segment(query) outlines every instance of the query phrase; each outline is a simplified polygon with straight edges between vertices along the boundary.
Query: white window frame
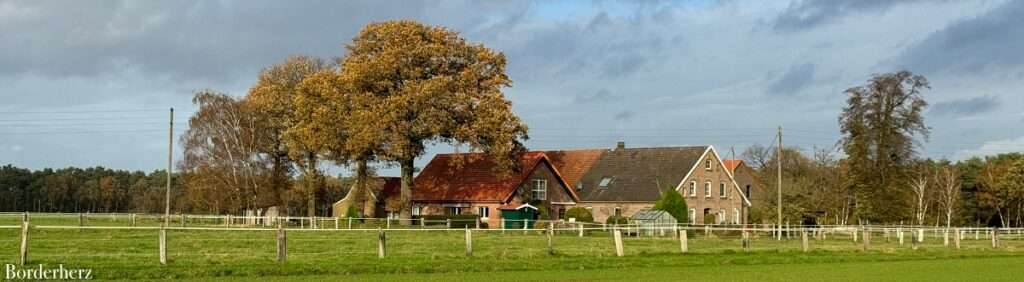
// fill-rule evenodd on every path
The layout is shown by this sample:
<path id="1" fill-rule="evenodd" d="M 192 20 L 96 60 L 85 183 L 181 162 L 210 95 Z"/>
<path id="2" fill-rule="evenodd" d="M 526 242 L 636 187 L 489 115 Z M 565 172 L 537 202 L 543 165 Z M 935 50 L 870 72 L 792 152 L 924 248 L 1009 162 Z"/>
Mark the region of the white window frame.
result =
<path id="1" fill-rule="evenodd" d="M 706 159 L 705 162 L 705 170 L 710 171 L 712 170 L 712 163 L 711 159 Z"/>
<path id="2" fill-rule="evenodd" d="M 421 207 L 417 205 L 413 205 L 411 212 L 412 216 L 420 216 L 421 212 Z"/>
<path id="3" fill-rule="evenodd" d="M 740 211 L 736 208 L 734 208 L 734 224 L 739 224 L 741 223 L 740 218 Z"/>
<path id="4" fill-rule="evenodd" d="M 723 208 L 724 209 L 720 209 L 719 214 L 720 218 L 717 220 L 719 224 L 723 224 L 727 222 L 727 211 Z"/>
<path id="5" fill-rule="evenodd" d="M 689 192 L 689 196 L 691 197 L 695 197 L 696 195 L 696 181 L 691 181 L 690 183 Z"/>
<path id="6" fill-rule="evenodd" d="M 727 186 L 725 182 L 720 182 L 719 189 L 720 198 L 727 198 L 728 190 L 727 192 Z"/>
<path id="7" fill-rule="evenodd" d="M 533 187 L 531 188 L 531 192 L 534 200 L 539 200 L 543 201 L 548 199 L 546 197 L 547 191 L 547 179 L 535 179 L 531 182 L 533 183 Z"/>
<path id="8" fill-rule="evenodd" d="M 479 216 L 484 218 L 488 218 L 489 216 L 489 207 L 485 206 L 479 206 L 477 210 Z"/>
<path id="9" fill-rule="evenodd" d="M 704 187 L 705 198 L 711 198 L 711 186 L 712 182 L 710 181 L 706 181 Z"/>
<path id="10" fill-rule="evenodd" d="M 461 215 L 462 213 L 462 207 L 449 207 L 449 213 L 452 215 Z"/>
<path id="11" fill-rule="evenodd" d="M 694 224 L 696 221 L 696 209 L 692 208 L 689 210 L 688 220 L 690 224 Z"/>

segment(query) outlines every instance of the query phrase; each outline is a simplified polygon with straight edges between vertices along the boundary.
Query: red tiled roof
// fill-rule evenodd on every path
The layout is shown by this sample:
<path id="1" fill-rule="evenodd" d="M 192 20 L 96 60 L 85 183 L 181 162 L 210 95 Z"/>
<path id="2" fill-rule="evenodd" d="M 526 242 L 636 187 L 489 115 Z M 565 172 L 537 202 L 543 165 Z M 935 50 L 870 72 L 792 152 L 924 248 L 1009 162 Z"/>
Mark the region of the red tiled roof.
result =
<path id="1" fill-rule="evenodd" d="M 727 160 L 723 160 L 723 163 L 730 173 L 731 172 L 735 172 L 735 170 L 739 165 L 743 164 L 743 161 L 738 159 L 725 159 Z"/>
<path id="2" fill-rule="evenodd" d="M 384 182 L 380 191 L 379 195 L 384 195 L 383 199 L 385 199 L 393 195 L 395 196 L 400 195 L 401 177 L 377 177 L 383 180 Z"/>
<path id="3" fill-rule="evenodd" d="M 575 185 L 601 156 L 601 154 L 607 150 L 601 149 L 589 149 L 587 150 L 575 150 L 547 151 L 545 152 L 551 163 L 561 175 L 569 186 L 570 190 L 575 190 Z"/>
<path id="4" fill-rule="evenodd" d="M 494 168 L 495 164 L 490 157 L 482 153 L 454 154 L 437 154 L 415 179 L 415 187 L 412 194 L 413 201 L 504 201 L 514 192 L 517 187 L 534 169 L 536 165 L 546 158 L 544 152 L 529 152 L 521 155 L 518 170 L 507 173 L 495 173 Z M 461 166 L 457 160 L 461 158 Z"/>

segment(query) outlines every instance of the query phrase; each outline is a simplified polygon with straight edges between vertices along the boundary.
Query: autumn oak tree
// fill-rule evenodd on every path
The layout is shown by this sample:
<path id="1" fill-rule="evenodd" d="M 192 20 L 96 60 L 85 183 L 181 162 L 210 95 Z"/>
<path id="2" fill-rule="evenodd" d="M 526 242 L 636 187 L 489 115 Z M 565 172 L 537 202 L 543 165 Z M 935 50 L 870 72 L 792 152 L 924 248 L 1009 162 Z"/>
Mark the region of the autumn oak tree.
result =
<path id="1" fill-rule="evenodd" d="M 346 46 L 348 53 L 342 63 L 341 80 L 355 92 L 374 96 L 376 101 L 363 110 L 372 112 L 374 119 L 382 128 L 377 132 L 385 143 L 386 150 L 382 157 L 398 162 L 401 168 L 401 218 L 404 225 L 411 216 L 411 195 L 413 188 L 414 159 L 423 155 L 427 144 L 444 143 L 466 145 L 472 150 L 484 151 L 494 156 L 500 170 L 514 167 L 512 154 L 524 150 L 520 140 L 527 139 L 527 128 L 511 110 L 511 104 L 503 95 L 501 88 L 511 86 L 511 81 L 505 73 L 506 57 L 480 44 L 468 43 L 454 31 L 443 27 L 429 26 L 412 21 L 390 21 L 368 25 Z"/>
<path id="2" fill-rule="evenodd" d="M 300 85 L 306 78 L 330 68 L 330 64 L 323 60 L 306 56 L 290 56 L 285 61 L 262 70 L 255 85 L 251 88 L 245 101 L 253 107 L 256 120 L 259 122 L 262 152 L 271 156 L 273 167 L 273 179 L 279 195 L 287 185 L 289 166 L 293 163 L 299 167 L 302 173 L 303 189 L 307 196 L 307 210 L 309 216 L 315 216 L 315 195 L 323 184 L 321 174 L 318 167 L 318 155 L 322 150 L 322 143 L 310 142 L 301 139 L 285 138 L 286 132 L 298 123 L 294 102 Z"/>

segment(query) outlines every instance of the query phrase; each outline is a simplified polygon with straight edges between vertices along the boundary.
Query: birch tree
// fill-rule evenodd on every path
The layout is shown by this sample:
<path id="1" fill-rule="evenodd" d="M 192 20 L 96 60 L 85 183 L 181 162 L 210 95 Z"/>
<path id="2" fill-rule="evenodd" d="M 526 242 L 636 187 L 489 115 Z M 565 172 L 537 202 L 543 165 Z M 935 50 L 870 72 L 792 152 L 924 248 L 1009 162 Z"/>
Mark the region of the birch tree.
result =
<path id="1" fill-rule="evenodd" d="M 944 212 L 946 223 L 946 228 L 950 229 L 953 215 L 959 204 L 961 197 L 961 174 L 958 168 L 950 163 L 940 165 L 935 174 L 935 181 L 940 189 L 940 196 L 939 203 Z"/>

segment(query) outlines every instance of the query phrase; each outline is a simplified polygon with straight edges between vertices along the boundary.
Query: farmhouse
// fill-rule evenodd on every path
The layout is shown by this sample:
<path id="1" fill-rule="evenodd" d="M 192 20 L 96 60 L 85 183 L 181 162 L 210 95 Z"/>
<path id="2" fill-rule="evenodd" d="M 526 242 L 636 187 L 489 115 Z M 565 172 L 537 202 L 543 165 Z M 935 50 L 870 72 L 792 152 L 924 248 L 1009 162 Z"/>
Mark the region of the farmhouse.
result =
<path id="1" fill-rule="evenodd" d="M 518 219 L 526 213 L 548 219 L 555 219 L 567 209 L 576 205 L 578 197 L 566 182 L 544 152 L 529 152 L 521 154 L 518 158 L 518 169 L 509 173 L 500 173 L 495 170 L 495 163 L 489 156 L 479 153 L 453 154 L 439 154 L 434 157 L 415 179 L 415 188 L 412 194 L 412 216 L 476 214 L 481 217 L 481 221 L 496 229 L 501 218 Z M 397 199 L 397 192 L 389 196 Z"/>
<path id="2" fill-rule="evenodd" d="M 605 222 L 610 216 L 629 217 L 641 210 L 650 209 L 666 189 L 677 189 L 685 197 L 689 208 L 689 223 L 736 224 L 745 223 L 747 208 L 750 204 L 712 146 L 665 147 L 649 148 L 626 148 L 624 142 L 619 142 L 615 149 L 604 151 L 574 187 L 581 198 L 578 205 L 590 209 L 596 222 Z"/>

